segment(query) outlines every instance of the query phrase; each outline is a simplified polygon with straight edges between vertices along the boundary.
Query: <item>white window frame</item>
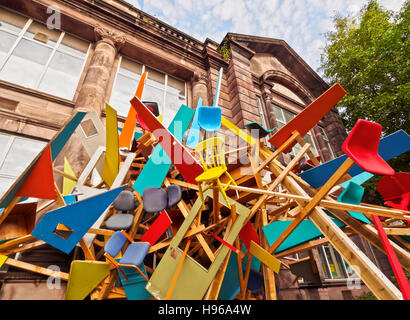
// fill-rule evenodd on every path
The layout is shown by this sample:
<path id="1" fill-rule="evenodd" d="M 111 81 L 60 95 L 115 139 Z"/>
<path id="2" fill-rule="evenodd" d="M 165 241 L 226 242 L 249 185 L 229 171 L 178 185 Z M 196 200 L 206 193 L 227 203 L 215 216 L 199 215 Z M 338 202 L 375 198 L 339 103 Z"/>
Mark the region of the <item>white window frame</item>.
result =
<path id="1" fill-rule="evenodd" d="M 286 119 L 284 112 L 284 108 L 283 108 L 280 106 L 275 104 L 271 107 L 279 109 L 281 113 L 282 119 L 280 119 L 276 118 L 276 114 L 275 117 L 277 122 L 282 124 L 285 125 L 287 124 Z M 314 139 L 311 131 L 308 131 L 306 135 L 309 135 L 313 143 L 311 150 L 313 153 L 319 155 L 319 152 Z M 294 156 L 297 154 L 295 147 L 293 147 L 291 151 L 289 153 Z M 293 116 L 293 119 L 296 115 L 286 110 L 287 112 Z M 282 120 L 283 118 L 284 120 L 284 121 Z"/>
<path id="2" fill-rule="evenodd" d="M 119 74 L 124 77 L 133 81 L 138 81 L 141 79 L 141 75 L 145 72 L 146 67 L 161 73 L 165 75 L 164 82 L 164 87 L 162 88 L 153 84 L 149 84 L 145 83 L 145 86 L 149 86 L 159 90 L 163 91 L 162 106 L 159 106 L 159 110 L 160 114 L 164 114 L 165 109 L 166 105 L 168 84 L 168 74 L 165 72 L 142 63 L 134 59 L 127 57 L 120 56 L 114 82 L 111 90 L 111 94 L 110 101 L 112 96 L 112 91 L 115 87 L 117 83 L 118 76 Z M 123 58 L 125 58 L 130 61 L 138 64 L 142 66 L 141 73 L 138 78 L 134 78 L 126 74 L 120 72 L 122 62 Z M 178 97 L 184 99 L 184 104 L 188 103 L 187 102 L 187 82 L 184 80 L 179 78 L 172 75 L 172 77 L 176 79 L 184 82 L 184 96 L 179 94 Z M 149 78 L 149 72 L 148 74 L 148 80 Z M 170 93 L 168 94 L 175 95 Z"/>
<path id="3" fill-rule="evenodd" d="M 332 149 L 332 147 L 325 131 L 324 128 L 323 128 L 319 126 L 319 128 L 321 132 L 322 136 L 328 150 L 329 150 L 331 157 L 331 159 L 335 159 L 335 155 Z"/>
<path id="4" fill-rule="evenodd" d="M 44 43 L 37 41 L 26 36 L 25 35 L 34 20 L 30 18 L 27 21 L 24 27 L 21 29 L 19 34 L 10 30 L 4 29 L 0 29 L 4 32 L 17 36 L 17 38 L 15 42 L 10 49 L 5 58 L 3 62 L 0 66 L 0 73 L 4 67 L 7 63 L 16 48 L 22 39 L 38 44 L 53 50 L 52 51 L 36 84 L 35 87 L 29 87 L 32 89 L 39 91 L 39 87 L 47 71 L 52 60 L 57 52 L 63 53 L 72 57 L 83 60 L 83 64 L 77 80 L 77 85 L 80 80 L 90 53 L 91 47 L 91 43 L 89 43 L 87 51 L 84 56 L 77 55 L 71 52 L 65 51 L 64 49 L 60 49 L 60 45 L 66 34 L 64 31 L 60 31 L 60 35 L 54 47 Z M 75 90 L 73 93 L 73 97 L 69 100 L 73 101 L 75 94 Z"/>

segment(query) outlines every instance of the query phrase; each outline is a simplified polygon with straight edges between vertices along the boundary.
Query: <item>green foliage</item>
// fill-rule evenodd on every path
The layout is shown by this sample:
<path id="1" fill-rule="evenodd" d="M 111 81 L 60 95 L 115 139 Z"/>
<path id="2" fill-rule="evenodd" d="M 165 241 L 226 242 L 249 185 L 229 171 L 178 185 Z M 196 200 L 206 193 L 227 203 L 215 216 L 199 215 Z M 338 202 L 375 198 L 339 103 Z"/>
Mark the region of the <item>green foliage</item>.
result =
<path id="1" fill-rule="evenodd" d="M 367 292 L 359 296 L 357 296 L 356 295 L 355 300 L 378 300 L 375 295 L 371 292 Z M 399 289 L 399 286 L 396 277 L 393 276 L 391 279 L 392 283 Z M 404 269 L 404 272 L 406 276 L 408 281 L 410 281 L 410 272 L 408 269 Z"/>
<path id="2" fill-rule="evenodd" d="M 225 60 L 228 60 L 230 55 L 231 49 L 229 45 L 228 40 L 226 37 L 223 41 L 223 43 L 220 47 L 218 51 L 222 54 Z"/>
<path id="3" fill-rule="evenodd" d="M 410 98 L 410 41 L 409 37 L 410 25 L 410 0 L 405 1 L 400 12 L 396 14 L 381 7 L 376 0 L 370 0 L 362 9 L 357 17 L 352 16 L 342 17 L 338 15 L 334 17 L 335 31 L 326 34 L 327 43 L 321 58 L 321 69 L 328 80 L 333 83 L 338 82 L 345 88 L 348 93 L 339 104 L 339 110 L 346 127 L 349 131 L 360 118 L 380 123 L 383 127 L 383 133 L 389 134 L 401 129 L 410 134 L 410 110 L 409 106 Z"/>

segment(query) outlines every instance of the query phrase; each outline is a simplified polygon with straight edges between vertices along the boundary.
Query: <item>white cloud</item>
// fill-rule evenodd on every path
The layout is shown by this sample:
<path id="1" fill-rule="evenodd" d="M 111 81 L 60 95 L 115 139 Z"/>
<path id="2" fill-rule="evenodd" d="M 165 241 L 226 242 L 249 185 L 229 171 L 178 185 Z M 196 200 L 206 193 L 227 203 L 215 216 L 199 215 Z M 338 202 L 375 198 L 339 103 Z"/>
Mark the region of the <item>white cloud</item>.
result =
<path id="1" fill-rule="evenodd" d="M 284 40 L 314 69 L 318 68 L 320 60 L 321 49 L 324 45 L 324 33 L 333 30 L 332 18 L 337 11 L 345 15 L 347 11 L 357 13 L 366 4 L 368 0 L 158 0 L 152 1 L 144 0 L 130 0 L 128 1 L 148 13 L 201 41 L 209 38 L 220 43 L 227 32 L 240 33 L 275 38 Z M 378 0 L 386 9 L 398 11 L 401 7 L 405 0 Z"/>

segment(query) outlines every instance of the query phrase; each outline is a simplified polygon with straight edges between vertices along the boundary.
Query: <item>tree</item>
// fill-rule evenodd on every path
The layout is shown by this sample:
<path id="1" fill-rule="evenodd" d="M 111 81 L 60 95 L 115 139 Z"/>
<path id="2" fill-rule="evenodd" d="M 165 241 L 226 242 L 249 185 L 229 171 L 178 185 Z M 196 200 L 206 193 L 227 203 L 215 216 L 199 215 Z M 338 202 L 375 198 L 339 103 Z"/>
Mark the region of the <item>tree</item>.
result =
<path id="1" fill-rule="evenodd" d="M 321 69 L 328 80 L 333 83 L 338 82 L 345 88 L 348 93 L 339 104 L 339 111 L 346 128 L 350 130 L 360 118 L 380 123 L 383 127 L 383 133 L 389 134 L 401 129 L 410 134 L 410 49 L 410 41 L 409 37 L 410 25 L 410 0 L 405 1 L 400 12 L 396 14 L 381 7 L 376 0 L 370 0 L 361 10 L 357 17 L 351 16 L 343 17 L 337 14 L 334 19 L 335 32 L 328 32 L 325 36 L 327 42 L 321 57 Z"/>
<path id="2" fill-rule="evenodd" d="M 350 131 L 358 119 L 364 119 L 380 123 L 383 127 L 383 134 L 390 134 L 401 129 L 410 134 L 410 41 L 409 37 L 410 29 L 410 0 L 404 3 L 399 13 L 395 14 L 381 7 L 376 0 L 370 0 L 361 10 L 357 16 L 350 16 L 342 17 L 339 13 L 333 19 L 335 31 L 325 33 L 326 43 L 322 56 L 320 69 L 330 83 L 339 82 L 348 93 L 338 104 L 338 109 L 345 127 Z M 383 200 L 376 191 L 376 185 L 382 176 L 375 176 L 363 185 L 365 189 L 364 201 L 372 203 L 383 204 Z M 410 151 L 388 162 L 397 171 L 410 172 Z"/>

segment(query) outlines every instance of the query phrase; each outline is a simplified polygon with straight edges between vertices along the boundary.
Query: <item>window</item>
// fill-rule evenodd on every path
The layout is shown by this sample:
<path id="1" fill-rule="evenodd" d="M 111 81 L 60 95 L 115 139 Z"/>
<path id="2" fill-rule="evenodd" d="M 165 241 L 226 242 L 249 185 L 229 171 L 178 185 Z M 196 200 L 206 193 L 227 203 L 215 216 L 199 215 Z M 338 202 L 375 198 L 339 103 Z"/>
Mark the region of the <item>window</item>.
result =
<path id="1" fill-rule="evenodd" d="M 46 26 L 0 8 L 0 79 L 70 100 L 72 100 L 85 64 L 90 45 L 89 43 L 60 31 L 48 29 Z"/>
<path id="2" fill-rule="evenodd" d="M 118 70 L 115 82 L 113 88 L 110 101 L 110 105 L 117 110 L 118 114 L 126 117 L 130 107 L 130 101 L 135 93 L 142 73 L 149 72 L 146 80 L 142 97 L 143 101 L 157 102 L 159 106 L 159 110 L 162 115 L 163 123 L 167 127 L 179 109 L 182 104 L 186 104 L 186 83 L 183 81 L 164 73 L 129 59 L 122 57 Z"/>
<path id="3" fill-rule="evenodd" d="M 319 127 L 324 141 L 326 146 L 329 151 L 331 159 L 334 159 L 335 157 L 331 146 L 328 138 L 325 131 L 322 127 Z"/>
<path id="4" fill-rule="evenodd" d="M 1 133 L 0 134 L 0 199 L 25 169 L 44 147 L 46 142 L 39 141 Z"/>
<path id="5" fill-rule="evenodd" d="M 320 261 L 321 266 L 325 274 L 326 280 L 332 280 L 352 278 L 358 278 L 358 277 L 351 267 L 348 264 L 332 246 L 329 243 L 328 245 L 324 245 L 318 248 L 319 255 Z"/>
<path id="6" fill-rule="evenodd" d="M 273 105 L 273 109 L 278 125 L 278 130 L 295 117 L 295 115 L 277 106 Z M 305 141 L 311 145 L 311 150 L 314 155 L 317 156 L 318 154 L 316 146 L 313 140 L 312 134 L 309 131 L 303 138 Z M 295 156 L 301 149 L 301 145 L 297 144 L 291 149 L 293 150 L 289 153 Z"/>

